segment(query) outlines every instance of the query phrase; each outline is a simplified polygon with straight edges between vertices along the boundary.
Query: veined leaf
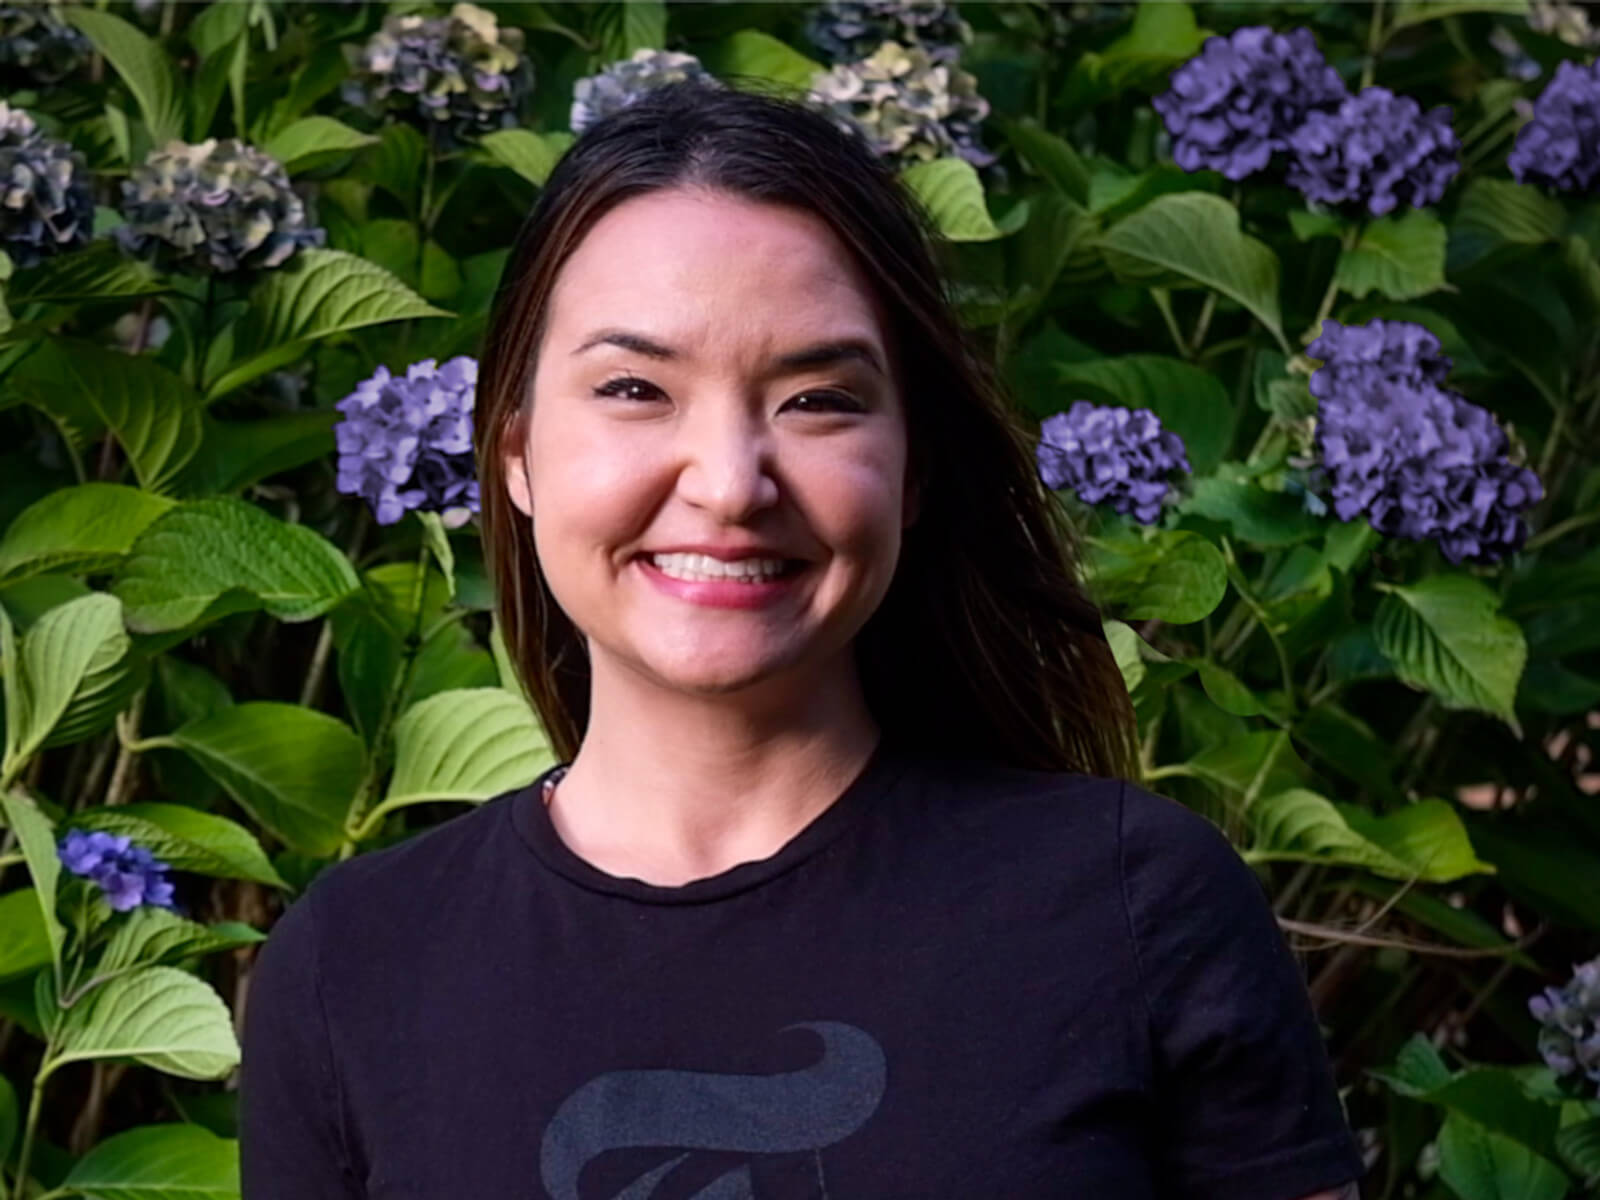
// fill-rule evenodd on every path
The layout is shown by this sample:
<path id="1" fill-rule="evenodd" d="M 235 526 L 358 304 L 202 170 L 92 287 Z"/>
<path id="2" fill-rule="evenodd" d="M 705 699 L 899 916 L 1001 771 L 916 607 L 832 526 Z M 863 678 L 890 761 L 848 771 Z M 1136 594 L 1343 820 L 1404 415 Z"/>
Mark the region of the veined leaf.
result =
<path id="1" fill-rule="evenodd" d="M 1444 288 L 1447 233 L 1444 225 L 1431 212 L 1415 210 L 1398 216 L 1388 216 L 1367 223 L 1356 245 L 1342 252 L 1334 274 L 1340 287 L 1359 299 L 1374 291 L 1393 300 L 1410 300 Z"/>
<path id="2" fill-rule="evenodd" d="M 1121 618 L 1131 620 L 1160 619 L 1172 624 L 1184 624 L 1201 620 L 1215 609 L 1227 591 L 1226 568 L 1220 552 L 1210 541 L 1194 533 L 1182 531 L 1161 531 L 1148 541 L 1111 541 L 1095 538 L 1087 539 L 1089 584 L 1098 601 Z"/>
<path id="3" fill-rule="evenodd" d="M 709 48 L 702 58 L 704 69 L 735 86 L 748 79 L 768 81 L 799 90 L 809 87 L 815 74 L 824 69 L 819 63 L 807 57 L 785 42 L 766 33 L 754 30 L 739 30 Z"/>
<path id="4" fill-rule="evenodd" d="M 479 139 L 480 145 L 494 162 L 510 169 L 538 187 L 543 187 L 550 173 L 575 138 L 570 134 L 562 132 L 540 133 L 525 129 L 506 129 L 488 132 Z"/>
<path id="5" fill-rule="evenodd" d="M 59 1031 L 61 1050 L 48 1062 L 50 1070 L 72 1061 L 128 1058 L 166 1073 L 193 1079 L 222 1079 L 239 1064 L 240 1054 L 229 1011 L 212 987 L 185 971 L 169 966 L 150 966 L 110 980 L 69 1009 Z"/>
<path id="6" fill-rule="evenodd" d="M 255 819 L 298 852 L 319 858 L 333 854 L 343 842 L 345 820 L 361 779 L 365 756 L 361 740 L 349 726 L 331 716 L 293 704 L 262 701 L 239 704 L 183 725 L 171 735 L 171 741 L 183 749 Z"/>
<path id="7" fill-rule="evenodd" d="M 84 809 L 70 815 L 69 826 L 127 836 L 173 868 L 214 877 L 249 880 L 285 889 L 289 886 L 274 868 L 254 835 L 248 829 L 225 817 L 180 804 L 143 802 Z"/>
<path id="8" fill-rule="evenodd" d="M 913 164 L 901 171 L 900 178 L 925 207 L 942 236 L 951 241 L 964 242 L 990 241 L 1003 236 L 1005 232 L 996 226 L 987 209 L 983 187 L 975 169 L 970 163 L 955 157 L 943 157 L 930 161 Z"/>
<path id="9" fill-rule="evenodd" d="M 280 162 L 290 174 L 308 168 L 339 154 L 352 152 L 377 142 L 378 137 L 362 133 L 333 118 L 321 115 L 313 115 L 299 119 L 277 133 L 262 147 L 263 151 Z"/>
<path id="10" fill-rule="evenodd" d="M 86 7 L 63 7 L 60 15 L 88 38 L 119 74 L 138 104 L 153 142 L 158 147 L 183 136 L 186 115 L 183 90 L 171 62 L 159 45 L 128 22 L 109 13 Z"/>
<path id="11" fill-rule="evenodd" d="M 395 724 L 396 765 L 384 804 L 388 808 L 434 800 L 481 801 L 531 782 L 541 770 L 556 761 L 551 745 L 530 708 L 519 698 L 499 687 L 443 691 L 411 706 Z"/>
<path id="12" fill-rule="evenodd" d="M 261 607 L 282 621 L 302 621 L 322 614 L 360 586 L 346 555 L 320 535 L 307 528 L 282 522 L 243 500 L 221 497 L 182 503 L 151 523 L 135 544 L 114 589 L 126 605 L 128 626 L 137 632 L 152 633 L 182 629 L 206 616 Z"/>
<path id="13" fill-rule="evenodd" d="M 170 286 L 144 261 L 128 257 L 107 240 L 99 240 L 71 253 L 52 256 L 29 268 L 18 270 L 7 284 L 6 295 L 11 304 L 38 303 L 69 303 L 92 299 L 153 295 L 169 290 Z"/>
<path id="14" fill-rule="evenodd" d="M 11 581 L 46 572 L 70 571 L 84 573 L 107 569 L 120 561 L 146 527 L 173 506 L 171 500 L 140 489 L 111 483 L 93 482 L 54 490 L 16 516 L 0 539 L 0 580 Z"/>
<path id="15" fill-rule="evenodd" d="M 22 886 L 0 896 L 0 981 L 28 974 L 52 962 L 53 954 L 49 935 L 45 927 L 40 900 L 36 888 Z M 5 1139 L 0 1136 L 0 1148 Z"/>
<path id="16" fill-rule="evenodd" d="M 1569 1192 L 1570 1182 L 1559 1167 L 1523 1143 L 1487 1127 L 1460 1112 L 1449 1111 L 1438 1138 L 1440 1176 L 1457 1195 L 1474 1200 L 1561 1200 Z"/>
<path id="17" fill-rule="evenodd" d="M 1198 285 L 1210 288 L 1246 307 L 1271 332 L 1287 354 L 1290 350 L 1282 332 L 1278 295 L 1280 266 L 1277 256 L 1267 245 L 1241 232 L 1238 210 L 1224 198 L 1199 191 L 1163 195 L 1102 233 L 1098 243 L 1114 272 L 1128 281 L 1149 287 Z"/>
<path id="18" fill-rule="evenodd" d="M 392 321 L 454 315 L 425 301 L 387 270 L 357 256 L 333 249 L 302 249 L 290 264 L 273 272 L 250 293 L 248 310 L 234 328 L 233 363 L 207 389 L 207 400 L 213 400 L 299 355 L 310 342 L 344 331 Z"/>
<path id="19" fill-rule="evenodd" d="M 58 856 L 56 839 L 50 821 L 31 798 L 18 790 L 0 791 L 0 807 L 4 812 L 8 827 L 15 833 L 33 883 L 31 891 L 33 902 L 38 906 L 40 919 L 49 949 L 50 960 L 59 971 L 65 930 L 56 914 L 56 902 L 62 865 Z"/>
<path id="20" fill-rule="evenodd" d="M 1446 708 L 1479 710 L 1515 725 L 1514 698 L 1528 652 L 1523 634 L 1515 622 L 1499 614 L 1497 597 L 1487 586 L 1465 574 L 1427 576 L 1411 587 L 1379 584 L 1386 593 L 1375 615 L 1373 631 L 1379 649 L 1393 663 L 1398 677 L 1412 686 L 1432 692 Z"/>
<path id="21" fill-rule="evenodd" d="M 62 1193 L 109 1200 L 238 1200 L 240 1160 L 237 1140 L 220 1137 L 199 1124 L 165 1123 L 135 1127 L 97 1143 L 78 1160 L 61 1183 Z"/>
<path id="22" fill-rule="evenodd" d="M 141 905 L 125 915 L 114 929 L 96 965 L 96 973 L 107 975 L 141 966 L 172 962 L 190 957 L 263 942 L 267 935 L 239 922 L 225 922 L 209 926 L 184 918 L 165 908 Z"/>
<path id="23" fill-rule="evenodd" d="M 123 627 L 122 606 L 113 595 L 92 593 L 46 612 L 22 638 L 19 656 L 19 705 L 8 704 L 6 771 L 15 770 L 45 744 L 79 696 L 92 695 L 106 685 L 106 674 L 114 671 L 131 645 Z"/>

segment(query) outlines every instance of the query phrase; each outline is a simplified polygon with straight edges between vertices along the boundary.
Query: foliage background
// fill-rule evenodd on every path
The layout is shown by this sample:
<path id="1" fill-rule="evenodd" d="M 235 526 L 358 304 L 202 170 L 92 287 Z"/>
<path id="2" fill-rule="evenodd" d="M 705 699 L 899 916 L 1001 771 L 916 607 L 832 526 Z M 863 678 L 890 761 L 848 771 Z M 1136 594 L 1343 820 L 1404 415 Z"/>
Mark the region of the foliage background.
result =
<path id="1" fill-rule="evenodd" d="M 1146 781 L 1216 820 L 1256 868 L 1305 967 L 1349 1116 L 1368 1156 L 1363 1195 L 1545 1200 L 1592 1189 L 1600 1171 L 1600 1100 L 1544 1064 L 1527 1000 L 1600 950 L 1600 372 L 1600 203 L 1513 183 L 1505 153 L 1557 63 L 1593 57 L 1581 39 L 1534 31 L 1521 3 L 968 5 L 960 62 L 991 109 L 981 128 L 993 167 L 946 155 L 903 172 L 946 236 L 941 248 L 966 320 L 993 340 L 1023 419 L 1033 424 L 1081 399 L 1153 410 L 1184 439 L 1194 471 L 1159 524 L 1147 528 L 1059 493 L 1090 539 L 1088 571 L 1140 716 Z M 713 74 L 805 88 L 825 63 L 804 31 L 808 4 L 490 4 L 502 27 L 521 29 L 533 83 L 515 126 L 453 140 L 345 101 L 346 55 L 406 4 L 122 3 L 59 6 L 93 51 L 48 85 L 0 62 L 8 101 L 81 152 L 94 177 L 94 241 L 28 267 L 0 258 L 0 642 L 6 686 L 0 897 L 0 1195 L 236 1195 L 236 1039 L 254 952 L 277 914 L 328 862 L 396 841 L 534 776 L 551 754 L 500 653 L 476 531 L 426 514 L 384 526 L 336 487 L 333 406 L 376 368 L 474 354 L 510 240 L 567 143 L 575 82 L 643 47 L 692 53 Z M 1425 324 L 1454 361 L 1450 384 L 1498 415 L 1545 484 L 1527 547 L 1498 565 L 1450 565 L 1431 544 L 1398 541 L 1311 511 L 1294 470 L 1314 417 L 1304 347 L 1325 315 L 1350 324 L 1379 316 Z M 1282 185 L 1178 170 L 1151 100 L 1210 35 L 1253 23 L 1309 28 L 1340 75 L 1451 107 L 1464 165 L 1438 206 L 1356 223 L 1314 211 Z M 161 270 L 116 250 L 119 184 L 153 147 L 237 135 L 282 161 L 327 240 L 277 268 L 234 276 Z M 120 911 L 58 863 L 54 844 L 71 829 L 125 834 L 171 866 L 182 911 Z"/>

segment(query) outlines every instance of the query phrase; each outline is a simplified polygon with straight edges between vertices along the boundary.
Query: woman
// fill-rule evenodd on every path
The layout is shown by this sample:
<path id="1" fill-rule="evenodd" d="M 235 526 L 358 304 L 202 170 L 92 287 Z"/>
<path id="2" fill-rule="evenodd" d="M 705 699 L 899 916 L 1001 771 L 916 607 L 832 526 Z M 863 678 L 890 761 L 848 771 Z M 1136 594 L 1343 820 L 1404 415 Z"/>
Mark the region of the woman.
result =
<path id="1" fill-rule="evenodd" d="M 245 1200 L 420 1197 L 676 1198 L 1211 1197 L 1275 1200 L 1352 1195 L 1362 1163 L 1343 1117 L 1302 979 L 1254 877 L 1215 828 L 1191 810 L 1132 786 L 1132 712 L 1093 606 L 1077 587 L 1070 542 L 989 366 L 964 338 L 943 292 L 921 216 L 866 147 L 802 105 L 687 83 L 661 90 L 588 130 L 556 167 L 507 264 L 493 315 L 476 402 L 484 526 L 508 645 L 564 765 L 439 827 L 325 871 L 275 927 L 251 981 L 240 1087 Z"/>

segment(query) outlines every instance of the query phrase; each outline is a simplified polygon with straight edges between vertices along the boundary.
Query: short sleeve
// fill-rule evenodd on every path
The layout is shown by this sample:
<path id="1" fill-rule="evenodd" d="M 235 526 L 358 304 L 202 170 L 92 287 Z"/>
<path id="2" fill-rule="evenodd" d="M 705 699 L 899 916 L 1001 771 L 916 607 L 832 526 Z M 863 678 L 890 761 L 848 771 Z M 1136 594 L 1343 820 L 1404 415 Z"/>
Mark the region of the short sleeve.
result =
<path id="1" fill-rule="evenodd" d="M 313 887 L 292 904 L 278 920 L 256 956 L 246 1000 L 239 1088 L 239 1129 L 242 1200 L 360 1200 L 365 1191 L 351 1166 L 342 1134 L 341 1099 L 321 993 Z"/>
<path id="2" fill-rule="evenodd" d="M 1343 1113 L 1326 1051 L 1300 969 L 1277 924 L 1264 888 L 1221 831 L 1204 817 L 1173 800 L 1124 784 L 1118 818 L 1124 899 L 1151 1030 L 1154 1101 L 1159 1122 L 1151 1142 L 1159 1153 L 1157 1172 L 1165 1194 L 1199 1200 L 1294 1200 L 1359 1179 L 1364 1163 Z"/>

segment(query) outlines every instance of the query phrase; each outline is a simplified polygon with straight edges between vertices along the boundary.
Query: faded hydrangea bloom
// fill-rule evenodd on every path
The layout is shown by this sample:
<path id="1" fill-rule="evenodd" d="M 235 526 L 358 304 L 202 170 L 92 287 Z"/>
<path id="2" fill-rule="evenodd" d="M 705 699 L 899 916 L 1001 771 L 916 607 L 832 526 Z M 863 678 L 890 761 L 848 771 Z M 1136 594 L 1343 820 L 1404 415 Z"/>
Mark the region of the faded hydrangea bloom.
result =
<path id="1" fill-rule="evenodd" d="M 1555 76 L 1534 103 L 1532 118 L 1520 128 L 1506 164 L 1517 181 L 1585 195 L 1593 194 L 1600 171 L 1600 62 L 1584 67 L 1563 60 L 1557 67 Z"/>
<path id="2" fill-rule="evenodd" d="M 1496 562 L 1521 547 L 1529 533 L 1522 513 L 1543 497 L 1538 476 L 1511 458 L 1507 436 L 1488 411 L 1440 385 L 1450 361 L 1438 354 L 1438 342 L 1424 329 L 1401 322 L 1374 322 L 1365 327 L 1345 327 L 1327 320 L 1324 335 L 1309 345 L 1307 354 L 1324 362 L 1311 376 L 1310 388 L 1319 401 L 1314 438 L 1322 487 L 1340 521 L 1363 515 L 1378 533 L 1415 540 L 1435 540 L 1449 562 Z"/>
<path id="3" fill-rule="evenodd" d="M 934 62 L 923 49 L 886 41 L 869 58 L 814 74 L 808 100 L 848 132 L 864 137 L 874 152 L 901 167 L 954 154 L 979 168 L 994 164 L 997 157 L 979 144 L 979 125 L 989 112 L 988 102 L 978 94 L 975 77 L 956 66 Z"/>
<path id="4" fill-rule="evenodd" d="M 73 829 L 59 843 L 57 849 L 59 860 L 74 874 L 91 879 L 100 886 L 111 908 L 119 912 L 126 912 L 142 904 L 173 909 L 173 884 L 163 875 L 169 865 L 156 859 L 147 848 L 131 844 L 130 837 L 101 831 L 87 832 Z"/>
<path id="5" fill-rule="evenodd" d="M 335 406 L 346 416 L 334 429 L 338 451 L 337 488 L 342 493 L 361 496 L 368 502 L 380 524 L 394 524 L 409 510 L 439 511 L 451 527 L 462 523 L 479 510 L 479 490 L 473 455 L 473 415 L 478 365 L 474 358 L 459 355 L 440 366 L 432 358 L 412 364 L 403 377 L 395 377 L 383 366 Z"/>
<path id="6" fill-rule="evenodd" d="M 84 35 L 61 18 L 52 5 L 43 3 L 0 4 L 0 88 L 10 89 L 46 86 L 60 82 L 78 70 L 92 53 L 92 45 Z"/>
<path id="7" fill-rule="evenodd" d="M 1343 101 L 1335 112 L 1312 112 L 1290 136 L 1291 157 L 1286 180 L 1310 200 L 1329 206 L 1379 217 L 1406 203 L 1417 209 L 1441 200 L 1449 182 L 1460 171 L 1460 144 L 1451 124 L 1451 109 L 1441 104 L 1424 114 L 1415 100 L 1375 86 Z"/>
<path id="8" fill-rule="evenodd" d="M 1155 521 L 1171 488 L 1169 477 L 1175 470 L 1186 473 L 1191 470 L 1181 438 L 1163 428 L 1153 411 L 1111 405 L 1099 406 L 1080 400 L 1066 411 L 1043 419 L 1036 456 L 1041 476 L 1051 490 L 1071 489 L 1086 504 L 1107 503 L 1116 511 L 1147 525 Z"/>
<path id="9" fill-rule="evenodd" d="M 307 225 L 305 208 L 282 165 L 265 153 L 235 138 L 211 139 L 192 145 L 175 141 L 155 151 L 122 182 L 122 213 L 127 223 L 112 231 L 119 244 L 131 255 L 151 259 L 162 268 L 198 273 L 223 273 L 280 266 L 302 247 L 323 245 L 325 230 Z"/>
<path id="10" fill-rule="evenodd" d="M 1234 181 L 1266 168 L 1275 153 L 1287 149 L 1289 136 L 1312 111 L 1334 109 L 1349 93 L 1340 76 L 1324 59 L 1309 29 L 1299 28 L 1282 35 L 1263 25 L 1240 28 L 1228 37 L 1209 37 L 1198 55 L 1172 73 L 1170 90 L 1154 98 L 1153 105 L 1173 139 L 1173 160 L 1186 171 L 1213 169 Z"/>
<path id="11" fill-rule="evenodd" d="M 868 57 L 882 42 L 893 41 L 905 46 L 920 46 L 934 62 L 955 63 L 963 47 L 972 41 L 973 31 L 951 5 L 940 0 L 825 0 L 811 9 L 805 21 L 805 36 L 831 63 L 852 62 Z"/>
<path id="12" fill-rule="evenodd" d="M 1600 47 L 1600 30 L 1594 27 L 1590 20 L 1586 5 L 1545 0 L 1533 0 L 1527 19 L 1529 25 L 1534 31 L 1555 37 L 1569 45 L 1580 48 Z"/>
<path id="13" fill-rule="evenodd" d="M 1549 987 L 1529 998 L 1527 1008 L 1540 1025 L 1537 1044 L 1541 1057 L 1557 1076 L 1600 1097 L 1600 957 L 1575 967 L 1572 979 L 1561 988 Z"/>
<path id="14" fill-rule="evenodd" d="M 723 86 L 692 54 L 640 47 L 630 58 L 608 64 L 600 73 L 576 80 L 569 127 L 577 135 L 602 118 L 628 106 L 650 91 L 669 84 L 691 81 L 711 87 Z"/>
<path id="15" fill-rule="evenodd" d="M 92 234 L 94 206 L 88 169 L 83 155 L 66 142 L 43 136 L 27 113 L 0 100 L 0 246 L 18 267 L 32 266 L 46 257 L 85 244 Z"/>
<path id="16" fill-rule="evenodd" d="M 451 135 L 461 137 L 516 125 L 520 102 L 533 84 L 533 66 L 523 53 L 524 37 L 518 28 L 500 28 L 493 12 L 469 3 L 456 3 L 447 17 L 432 18 L 413 13 L 389 15 L 364 46 L 348 45 L 343 48 L 352 73 L 342 86 L 343 99 L 378 116 L 390 111 L 429 127 L 441 124 Z"/>

